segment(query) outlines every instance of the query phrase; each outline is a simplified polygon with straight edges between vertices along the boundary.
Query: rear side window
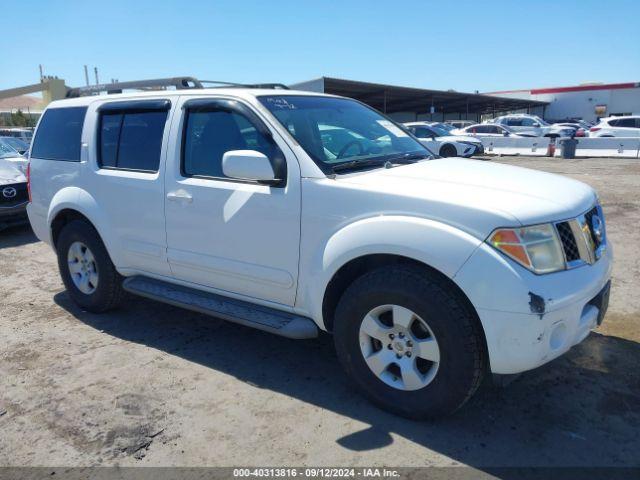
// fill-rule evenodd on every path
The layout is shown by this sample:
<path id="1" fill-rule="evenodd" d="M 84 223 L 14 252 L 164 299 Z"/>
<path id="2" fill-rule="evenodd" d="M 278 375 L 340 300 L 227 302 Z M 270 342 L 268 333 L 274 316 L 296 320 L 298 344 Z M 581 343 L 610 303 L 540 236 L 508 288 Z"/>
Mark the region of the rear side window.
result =
<path id="1" fill-rule="evenodd" d="M 100 132 L 98 149 L 99 153 L 99 165 L 104 168 L 110 168 L 151 172 L 157 172 L 160 160 L 162 141 L 168 110 L 162 106 L 155 108 L 148 106 L 140 106 L 137 110 L 134 106 L 129 109 L 105 108 L 100 114 Z"/>
<path id="2" fill-rule="evenodd" d="M 609 121 L 610 125 L 618 127 L 634 128 L 636 126 L 635 121 L 635 119 L 631 118 L 628 118 L 624 119 L 620 119 Z"/>
<path id="3" fill-rule="evenodd" d="M 44 114 L 41 120 L 32 146 L 31 157 L 36 158 L 63 161 L 79 162 L 81 149 L 81 135 L 87 107 L 69 107 L 67 108 L 49 108 Z"/>

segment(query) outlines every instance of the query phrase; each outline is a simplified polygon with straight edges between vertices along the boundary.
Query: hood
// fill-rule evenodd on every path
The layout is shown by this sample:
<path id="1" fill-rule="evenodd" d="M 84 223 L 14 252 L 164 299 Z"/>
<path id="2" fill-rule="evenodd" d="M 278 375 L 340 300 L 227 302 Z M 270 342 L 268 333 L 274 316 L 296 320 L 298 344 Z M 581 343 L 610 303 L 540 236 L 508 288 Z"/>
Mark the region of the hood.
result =
<path id="1" fill-rule="evenodd" d="M 467 135 L 449 135 L 445 136 L 437 137 L 436 140 L 441 141 L 464 142 L 472 143 L 476 144 L 481 143 L 481 140 L 476 137 L 471 136 Z"/>
<path id="2" fill-rule="evenodd" d="M 380 194 L 380 210 L 395 211 L 434 219 L 454 226 L 484 240 L 496 227 L 512 227 L 557 221 L 577 216 L 587 211 L 595 203 L 597 198 L 594 190 L 584 183 L 558 175 L 512 166 L 483 161 L 454 158 L 447 158 L 420 162 L 386 169 L 382 168 L 343 176 L 340 180 Z"/>
<path id="3" fill-rule="evenodd" d="M 8 160 L 4 158 L 0 158 L 0 185 L 5 185 L 9 184 L 22 183 L 26 182 L 26 178 L 20 167 L 18 163 Z"/>

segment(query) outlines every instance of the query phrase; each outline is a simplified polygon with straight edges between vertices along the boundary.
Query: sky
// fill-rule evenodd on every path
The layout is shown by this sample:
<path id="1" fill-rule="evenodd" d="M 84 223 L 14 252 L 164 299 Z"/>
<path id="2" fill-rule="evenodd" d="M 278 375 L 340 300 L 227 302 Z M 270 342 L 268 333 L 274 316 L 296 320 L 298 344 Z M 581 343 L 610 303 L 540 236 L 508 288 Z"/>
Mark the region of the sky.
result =
<path id="1" fill-rule="evenodd" d="M 527 0 L 383 1 L 369 0 L 281 1 L 117 0 L 99 1 L 83 0 L 3 0 L 3 48 L 0 57 L 0 89 L 35 83 L 39 80 L 38 65 L 42 63 L 45 75 L 62 77 L 70 87 L 85 85 L 83 66 L 88 64 L 93 82 L 93 67 L 98 66 L 101 82 L 115 78 L 122 81 L 186 75 L 208 80 L 292 83 L 325 76 L 409 86 L 470 92 L 573 85 L 588 82 L 640 82 L 640 0 Z"/>

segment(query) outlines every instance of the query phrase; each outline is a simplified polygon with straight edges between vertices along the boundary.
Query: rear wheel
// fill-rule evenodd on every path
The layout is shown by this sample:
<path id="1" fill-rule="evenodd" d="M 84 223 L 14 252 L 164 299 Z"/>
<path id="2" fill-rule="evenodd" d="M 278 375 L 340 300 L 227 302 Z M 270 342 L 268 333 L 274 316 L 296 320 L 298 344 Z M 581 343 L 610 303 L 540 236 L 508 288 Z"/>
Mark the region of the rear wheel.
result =
<path id="1" fill-rule="evenodd" d="M 479 386 L 486 369 L 486 362 L 481 331 L 477 321 L 458 296 L 436 275 L 428 271 L 408 266 L 381 267 L 360 277 L 345 292 L 336 308 L 334 338 L 338 356 L 347 373 L 359 389 L 372 401 L 383 408 L 397 414 L 412 418 L 427 418 L 447 415 L 457 410 L 468 400 Z"/>
<path id="2" fill-rule="evenodd" d="M 78 305 L 92 312 L 102 312 L 115 308 L 120 302 L 122 295 L 122 278 L 117 272 L 100 237 L 94 228 L 84 220 L 74 220 L 63 227 L 56 244 L 59 270 L 64 284 L 70 296 Z"/>
<path id="3" fill-rule="evenodd" d="M 440 156 L 443 157 L 452 157 L 457 156 L 457 152 L 455 146 L 449 144 L 443 145 L 440 150 Z"/>

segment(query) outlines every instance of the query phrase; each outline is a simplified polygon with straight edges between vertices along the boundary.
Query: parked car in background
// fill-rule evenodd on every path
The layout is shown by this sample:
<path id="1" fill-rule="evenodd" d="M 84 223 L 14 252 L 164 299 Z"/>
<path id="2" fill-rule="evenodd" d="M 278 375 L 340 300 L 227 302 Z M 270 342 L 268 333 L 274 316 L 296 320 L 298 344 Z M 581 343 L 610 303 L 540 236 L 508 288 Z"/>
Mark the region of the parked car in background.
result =
<path id="1" fill-rule="evenodd" d="M 10 162 L 12 163 L 25 174 L 28 162 L 26 157 L 20 153 L 7 142 L 0 137 L 0 157 L 6 162 Z"/>
<path id="2" fill-rule="evenodd" d="M 0 143 L 0 230 L 13 226 L 28 223 L 26 208 L 28 201 L 27 182 L 24 165 L 14 161 L 15 151 L 10 150 Z"/>
<path id="3" fill-rule="evenodd" d="M 451 125 L 452 128 L 457 129 L 463 128 L 472 125 L 476 123 L 476 122 L 468 120 L 448 120 L 443 123 L 450 125 Z"/>
<path id="4" fill-rule="evenodd" d="M 568 128 L 572 128 L 575 132 L 573 136 L 578 137 L 584 137 L 588 136 L 589 129 L 590 127 L 585 128 L 581 124 L 577 123 L 559 122 L 561 123 L 555 123 L 552 125 L 559 127 Z"/>
<path id="5" fill-rule="evenodd" d="M 454 157 L 454 156 L 467 158 L 473 155 L 480 155 L 484 153 L 484 149 L 482 143 L 479 139 L 469 136 L 451 135 L 450 131 L 426 122 L 410 122 L 404 124 L 427 148 L 442 157 Z"/>
<path id="6" fill-rule="evenodd" d="M 575 135 L 575 129 L 566 127 L 557 127 L 548 123 L 539 117 L 534 115 L 522 114 L 513 114 L 498 117 L 486 123 L 491 123 L 506 126 L 518 133 L 528 133 L 540 137 L 549 137 L 553 138 L 562 137 L 570 137 Z"/>
<path id="7" fill-rule="evenodd" d="M 495 124 L 484 123 L 482 124 L 476 124 L 460 129 L 454 130 L 450 133 L 454 135 L 467 135 L 475 137 L 495 137 L 499 136 L 504 137 L 512 136 L 521 137 L 535 137 L 536 135 L 530 132 L 517 132 L 517 133 L 507 126 Z"/>
<path id="8" fill-rule="evenodd" d="M 24 155 L 28 150 L 30 144 L 22 139 L 18 137 L 9 137 L 11 136 L 1 137 L 0 135 L 0 142 L 4 143 L 16 150 L 19 154 Z"/>
<path id="9" fill-rule="evenodd" d="M 640 116 L 634 115 L 636 116 L 625 116 L 604 118 L 596 125 L 590 129 L 590 136 L 595 137 L 640 137 Z"/>
<path id="10" fill-rule="evenodd" d="M 0 136 L 5 136 L 16 137 L 24 140 L 25 141 L 30 143 L 33 135 L 33 130 L 28 128 L 8 127 L 0 127 Z"/>
<path id="11" fill-rule="evenodd" d="M 453 131 L 456 127 L 452 125 L 446 123 L 438 122 L 428 122 L 427 124 L 431 126 L 434 126 L 449 132 Z"/>

